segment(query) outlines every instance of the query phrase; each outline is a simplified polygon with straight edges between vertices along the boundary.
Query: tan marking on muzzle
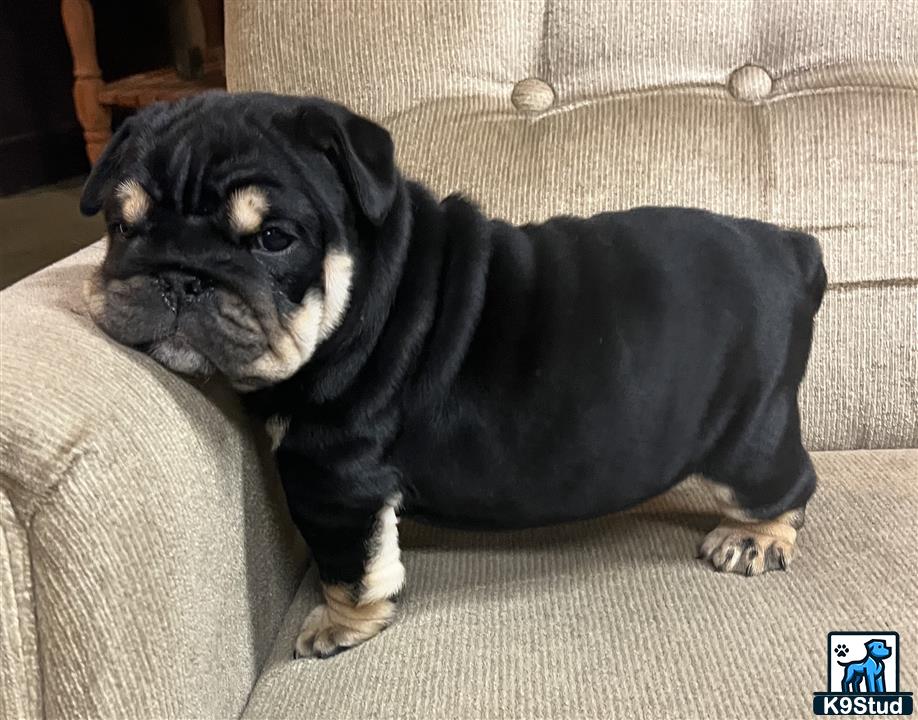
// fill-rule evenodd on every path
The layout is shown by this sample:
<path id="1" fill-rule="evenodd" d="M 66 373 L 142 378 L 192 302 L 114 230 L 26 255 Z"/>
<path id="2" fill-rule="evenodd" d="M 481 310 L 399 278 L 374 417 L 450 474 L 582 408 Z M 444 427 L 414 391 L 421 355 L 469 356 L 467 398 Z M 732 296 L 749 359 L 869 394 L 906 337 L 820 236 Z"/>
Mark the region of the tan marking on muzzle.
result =
<path id="1" fill-rule="evenodd" d="M 121 216 L 127 224 L 137 224 L 143 221 L 149 212 L 152 205 L 150 197 L 140 184 L 135 179 L 126 179 L 117 186 L 115 196 L 121 204 Z"/>
<path id="2" fill-rule="evenodd" d="M 262 190 L 254 186 L 247 186 L 236 190 L 231 194 L 228 205 L 230 224 L 234 231 L 241 235 L 249 235 L 257 232 L 260 228 L 269 207 L 269 203 L 265 194 Z"/>
<path id="3" fill-rule="evenodd" d="M 248 378 L 270 383 L 280 382 L 292 376 L 310 359 L 319 343 L 327 339 L 341 323 L 349 305 L 354 263 L 352 255 L 340 250 L 330 250 L 323 261 L 323 280 L 322 289 L 315 287 L 308 291 L 299 307 L 287 316 L 279 318 L 279 328 L 274 337 L 269 339 L 269 350 L 242 371 L 243 381 L 235 384 L 243 390 L 251 389 Z"/>
<path id="4" fill-rule="evenodd" d="M 273 338 L 269 338 L 269 349 L 257 359 L 241 371 L 243 380 L 236 385 L 241 389 L 251 389 L 248 385 L 253 380 L 275 383 L 291 377 L 311 357 L 319 340 L 319 331 L 324 311 L 324 305 L 321 294 L 317 289 L 308 290 L 301 305 L 286 317 L 281 317 Z"/>

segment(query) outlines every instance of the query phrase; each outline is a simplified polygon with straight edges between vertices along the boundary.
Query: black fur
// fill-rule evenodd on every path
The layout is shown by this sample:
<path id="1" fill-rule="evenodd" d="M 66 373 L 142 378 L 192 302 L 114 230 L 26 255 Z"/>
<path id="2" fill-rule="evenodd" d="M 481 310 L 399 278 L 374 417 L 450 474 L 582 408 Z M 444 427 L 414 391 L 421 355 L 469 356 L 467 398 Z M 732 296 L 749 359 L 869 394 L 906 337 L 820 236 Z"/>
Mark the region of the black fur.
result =
<path id="1" fill-rule="evenodd" d="M 402 494 L 402 513 L 449 525 L 495 528 L 525 527 L 599 515 L 633 506 L 697 472 L 733 489 L 740 505 L 752 516 L 768 518 L 804 505 L 815 487 L 815 474 L 801 443 L 797 396 L 826 279 L 815 239 L 768 224 L 690 209 L 649 207 L 579 219 L 566 216 L 520 227 L 487 218 L 460 196 L 438 201 L 422 185 L 404 180 L 394 166 L 391 143 L 383 130 L 329 103 L 254 95 L 213 95 L 154 111 L 136 120 L 135 127 L 156 126 L 141 146 L 114 148 L 118 163 L 103 160 L 104 175 L 90 180 L 83 207 L 94 210 L 121 176 L 140 175 L 156 201 L 159 225 L 184 241 L 143 239 L 144 248 L 115 239 L 103 273 L 120 279 L 180 264 L 182 272 L 232 287 L 254 305 L 279 292 L 293 304 L 316 282 L 325 248 L 346 247 L 357 263 L 349 307 L 342 323 L 294 377 L 246 395 L 253 413 L 292 418 L 276 456 L 293 517 L 311 547 L 325 582 L 360 583 L 377 512 L 387 499 Z M 299 239 L 288 259 L 260 257 L 219 225 L 196 219 L 204 198 L 220 199 L 242 181 L 272 187 L 272 211 Z M 232 377 L 229 359 L 210 334 L 188 331 L 189 341 L 215 366 Z M 134 346 L 153 331 L 135 331 L 161 310 L 146 299 L 129 313 Z M 115 338 L 130 333 L 110 326 Z"/>

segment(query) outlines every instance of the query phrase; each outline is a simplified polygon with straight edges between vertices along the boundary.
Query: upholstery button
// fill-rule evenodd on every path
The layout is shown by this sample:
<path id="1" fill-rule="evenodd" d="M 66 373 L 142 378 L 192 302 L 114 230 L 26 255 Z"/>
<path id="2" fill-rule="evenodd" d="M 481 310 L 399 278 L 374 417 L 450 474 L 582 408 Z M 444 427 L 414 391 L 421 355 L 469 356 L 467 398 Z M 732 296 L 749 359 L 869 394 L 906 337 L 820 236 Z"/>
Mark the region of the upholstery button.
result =
<path id="1" fill-rule="evenodd" d="M 520 111 L 530 113 L 536 113 L 546 111 L 554 104 L 555 96 L 553 88 L 544 81 L 537 78 L 527 78 L 516 83 L 512 91 L 511 100 L 514 106 Z"/>
<path id="2" fill-rule="evenodd" d="M 772 79 L 768 72 L 762 67 L 750 64 L 740 67 L 731 74 L 728 83 L 729 90 L 736 99 L 751 102 L 759 101 L 768 97 L 772 90 Z"/>

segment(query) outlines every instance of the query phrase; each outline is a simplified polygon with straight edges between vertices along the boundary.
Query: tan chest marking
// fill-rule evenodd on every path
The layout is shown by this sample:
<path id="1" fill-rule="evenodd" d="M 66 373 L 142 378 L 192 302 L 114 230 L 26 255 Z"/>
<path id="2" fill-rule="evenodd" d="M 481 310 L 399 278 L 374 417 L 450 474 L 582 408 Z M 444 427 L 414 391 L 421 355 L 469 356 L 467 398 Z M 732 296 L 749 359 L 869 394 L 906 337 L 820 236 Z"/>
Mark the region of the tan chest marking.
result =
<path id="1" fill-rule="evenodd" d="M 272 452 L 277 450 L 281 444 L 289 429 L 290 422 L 290 418 L 277 415 L 270 416 L 265 424 L 265 428 L 270 440 Z"/>

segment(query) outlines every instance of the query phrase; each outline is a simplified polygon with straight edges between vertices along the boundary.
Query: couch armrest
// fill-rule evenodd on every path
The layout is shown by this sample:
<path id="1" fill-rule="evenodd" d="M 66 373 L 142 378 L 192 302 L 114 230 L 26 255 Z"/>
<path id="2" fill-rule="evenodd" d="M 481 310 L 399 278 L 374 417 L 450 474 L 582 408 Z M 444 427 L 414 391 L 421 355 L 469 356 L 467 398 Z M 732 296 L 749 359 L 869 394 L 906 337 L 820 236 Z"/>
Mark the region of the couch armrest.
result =
<path id="1" fill-rule="evenodd" d="M 303 571 L 304 552 L 289 521 L 280 489 L 232 394 L 211 382 L 206 393 L 102 335 L 85 316 L 80 288 L 91 267 L 102 259 L 98 244 L 0 293 L 0 645 L 0 703 L 4 717 L 233 717 L 240 714 Z"/>

